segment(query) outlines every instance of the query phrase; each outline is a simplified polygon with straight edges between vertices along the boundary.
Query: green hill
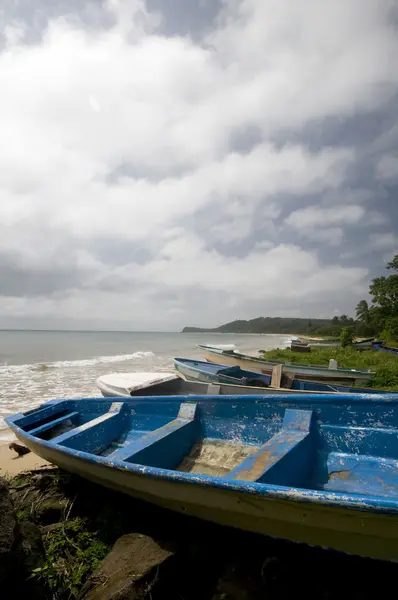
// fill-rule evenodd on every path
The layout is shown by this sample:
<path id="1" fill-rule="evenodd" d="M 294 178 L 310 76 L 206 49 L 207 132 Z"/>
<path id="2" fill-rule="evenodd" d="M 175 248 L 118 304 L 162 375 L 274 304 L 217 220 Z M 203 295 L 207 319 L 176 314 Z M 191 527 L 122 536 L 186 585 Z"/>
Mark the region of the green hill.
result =
<path id="1" fill-rule="evenodd" d="M 311 334 L 322 328 L 333 326 L 332 320 L 328 319 L 289 318 L 277 317 L 259 317 L 251 320 L 237 320 L 220 326 L 216 328 L 183 327 L 182 333 L 204 332 L 223 333 L 253 333 L 258 334 L 262 333 L 287 334 L 293 333 L 302 334 Z"/>

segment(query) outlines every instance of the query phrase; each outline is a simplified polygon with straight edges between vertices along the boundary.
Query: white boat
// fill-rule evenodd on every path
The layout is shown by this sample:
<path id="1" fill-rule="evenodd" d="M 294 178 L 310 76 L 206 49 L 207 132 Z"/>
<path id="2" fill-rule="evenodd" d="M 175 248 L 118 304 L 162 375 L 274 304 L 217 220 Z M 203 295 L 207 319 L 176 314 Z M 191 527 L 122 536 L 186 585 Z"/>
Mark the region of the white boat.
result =
<path id="1" fill-rule="evenodd" d="M 163 384 L 179 379 L 175 372 L 128 372 L 126 373 L 113 373 L 102 375 L 96 379 L 96 384 L 104 397 L 122 397 L 136 395 L 135 392 L 145 391 L 144 396 L 147 392 L 149 394 L 152 387 L 157 385 L 157 389 Z"/>

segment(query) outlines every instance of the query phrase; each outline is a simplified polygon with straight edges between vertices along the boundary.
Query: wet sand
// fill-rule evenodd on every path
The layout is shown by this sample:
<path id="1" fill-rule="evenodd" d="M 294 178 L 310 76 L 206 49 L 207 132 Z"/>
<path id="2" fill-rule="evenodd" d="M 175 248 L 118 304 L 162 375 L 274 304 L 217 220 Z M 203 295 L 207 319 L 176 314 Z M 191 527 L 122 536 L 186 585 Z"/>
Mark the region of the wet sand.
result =
<path id="1" fill-rule="evenodd" d="M 31 452 L 21 457 L 13 450 L 9 450 L 8 443 L 9 442 L 0 444 L 0 476 L 7 476 L 5 475 L 13 476 L 21 472 L 39 468 L 43 466 L 48 466 L 49 463 Z"/>

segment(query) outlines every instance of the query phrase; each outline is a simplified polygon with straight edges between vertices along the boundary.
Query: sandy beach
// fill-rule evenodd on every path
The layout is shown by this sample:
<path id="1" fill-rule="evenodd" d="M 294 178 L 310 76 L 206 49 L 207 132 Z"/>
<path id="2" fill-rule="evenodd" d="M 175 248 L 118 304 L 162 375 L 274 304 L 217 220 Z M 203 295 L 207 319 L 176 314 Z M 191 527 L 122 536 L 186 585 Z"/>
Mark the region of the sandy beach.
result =
<path id="1" fill-rule="evenodd" d="M 0 476 L 13 476 L 19 473 L 49 465 L 49 463 L 31 452 L 21 457 L 13 450 L 9 450 L 8 443 L 0 444 Z"/>

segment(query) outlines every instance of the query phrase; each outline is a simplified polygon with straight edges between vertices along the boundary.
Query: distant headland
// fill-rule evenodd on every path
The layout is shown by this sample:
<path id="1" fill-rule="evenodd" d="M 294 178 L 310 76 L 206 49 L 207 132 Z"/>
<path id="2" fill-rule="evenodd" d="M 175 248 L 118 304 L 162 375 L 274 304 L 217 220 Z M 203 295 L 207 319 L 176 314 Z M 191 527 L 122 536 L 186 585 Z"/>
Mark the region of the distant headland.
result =
<path id="1" fill-rule="evenodd" d="M 216 328 L 183 327 L 182 333 L 235 333 L 258 334 L 313 334 L 320 330 L 329 330 L 336 327 L 336 317 L 333 319 L 291 318 L 275 317 L 260 317 L 250 320 L 237 320 L 222 325 Z M 348 326 L 353 324 L 354 320 L 344 315 L 344 325 Z M 343 325 L 343 322 L 338 322 L 338 325 Z"/>

